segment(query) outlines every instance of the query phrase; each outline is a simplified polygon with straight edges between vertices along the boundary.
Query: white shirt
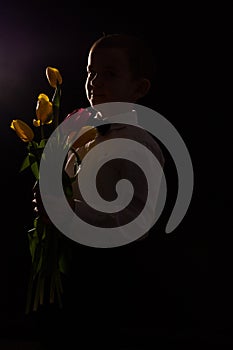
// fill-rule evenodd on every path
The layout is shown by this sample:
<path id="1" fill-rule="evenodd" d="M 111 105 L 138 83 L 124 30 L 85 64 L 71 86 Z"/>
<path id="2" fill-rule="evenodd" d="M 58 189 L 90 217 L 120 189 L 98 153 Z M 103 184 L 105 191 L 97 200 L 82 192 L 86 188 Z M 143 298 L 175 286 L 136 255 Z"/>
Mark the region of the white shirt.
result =
<path id="1" fill-rule="evenodd" d="M 162 174 L 161 168 L 156 166 L 153 155 L 157 158 L 157 162 L 162 168 L 164 164 L 164 158 L 161 150 L 158 144 L 150 134 L 138 125 L 137 114 L 135 110 L 131 112 L 122 114 L 102 119 L 112 124 L 104 136 L 97 133 L 95 138 L 76 150 L 82 161 L 79 167 L 77 178 L 73 185 L 73 197 L 75 201 L 75 213 L 84 220 L 95 226 L 110 227 L 123 226 L 135 218 L 142 212 L 144 213 L 138 223 L 144 227 L 152 227 L 156 217 L 156 204 L 159 192 L 160 182 Z M 69 158 L 65 169 L 69 176 L 73 176 L 74 172 L 74 168 L 75 156 L 72 154 Z M 122 179 L 128 179 L 132 185 L 125 181 L 121 183 L 123 189 L 117 197 L 117 187 Z M 143 169 L 144 165 L 147 170 L 147 176 L 143 175 Z M 135 162 L 143 163 L 143 167 L 137 166 Z M 132 161 L 126 160 L 121 158 L 133 159 Z M 133 202 L 130 201 L 133 194 Z M 147 182 L 151 183 L 148 188 Z M 97 114 L 96 118 L 100 118 Z"/>

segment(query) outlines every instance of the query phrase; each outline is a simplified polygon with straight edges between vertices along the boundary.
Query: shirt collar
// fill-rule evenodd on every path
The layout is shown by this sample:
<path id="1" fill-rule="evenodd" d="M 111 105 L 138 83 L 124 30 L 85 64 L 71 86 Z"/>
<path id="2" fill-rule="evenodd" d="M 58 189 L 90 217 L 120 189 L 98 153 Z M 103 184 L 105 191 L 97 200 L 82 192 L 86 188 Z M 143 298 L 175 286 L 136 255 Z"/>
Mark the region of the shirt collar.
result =
<path id="1" fill-rule="evenodd" d="M 138 123 L 137 112 L 134 110 L 131 111 L 126 113 L 119 114 L 108 117 L 102 117 L 98 112 L 94 118 L 94 119 L 103 121 L 104 122 L 109 123 L 113 123 L 110 128 L 113 129 L 118 129 L 124 127 L 124 123 L 125 124 L 137 125 Z"/>

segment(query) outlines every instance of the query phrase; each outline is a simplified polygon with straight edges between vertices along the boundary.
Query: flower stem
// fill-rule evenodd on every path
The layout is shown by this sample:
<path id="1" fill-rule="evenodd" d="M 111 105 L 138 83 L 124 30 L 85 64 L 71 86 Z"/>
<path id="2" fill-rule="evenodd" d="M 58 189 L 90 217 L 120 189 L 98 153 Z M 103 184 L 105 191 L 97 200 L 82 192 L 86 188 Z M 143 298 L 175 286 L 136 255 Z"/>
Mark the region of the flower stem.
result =
<path id="1" fill-rule="evenodd" d="M 45 138 L 44 129 L 44 125 L 42 124 L 40 125 L 41 133 L 41 139 L 43 140 Z"/>
<path id="2" fill-rule="evenodd" d="M 53 106 L 54 124 L 55 128 L 57 128 L 59 124 L 59 114 L 60 104 L 61 90 L 61 86 L 58 84 L 55 90 L 52 100 Z"/>

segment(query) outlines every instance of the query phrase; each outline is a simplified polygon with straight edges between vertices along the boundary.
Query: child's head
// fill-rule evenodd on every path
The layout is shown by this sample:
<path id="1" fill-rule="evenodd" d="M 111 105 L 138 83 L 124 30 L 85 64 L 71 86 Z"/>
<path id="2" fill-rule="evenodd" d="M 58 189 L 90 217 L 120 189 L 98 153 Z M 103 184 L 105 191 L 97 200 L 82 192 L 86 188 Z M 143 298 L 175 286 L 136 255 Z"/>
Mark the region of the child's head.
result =
<path id="1" fill-rule="evenodd" d="M 101 37 L 92 45 L 89 52 L 87 70 L 88 74 L 85 87 L 88 100 L 92 106 L 108 102 L 124 102 L 135 103 L 147 94 L 150 88 L 154 70 L 154 63 L 153 56 L 148 48 L 140 38 L 129 35 L 121 34 L 109 34 Z"/>

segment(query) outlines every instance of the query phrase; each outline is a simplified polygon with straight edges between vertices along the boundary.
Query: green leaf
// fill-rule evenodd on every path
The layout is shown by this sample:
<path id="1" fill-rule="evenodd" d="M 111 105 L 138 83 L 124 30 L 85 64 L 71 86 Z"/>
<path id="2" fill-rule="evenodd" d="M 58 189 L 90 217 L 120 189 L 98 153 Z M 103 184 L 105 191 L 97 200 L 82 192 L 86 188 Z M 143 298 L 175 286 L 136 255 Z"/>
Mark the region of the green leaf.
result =
<path id="1" fill-rule="evenodd" d="M 46 234 L 46 226 L 43 222 L 40 216 L 38 216 L 38 217 L 34 219 L 34 227 L 37 231 L 38 237 L 41 241 L 42 240 L 45 238 Z"/>
<path id="2" fill-rule="evenodd" d="M 37 235 L 37 230 L 34 228 L 28 231 L 28 233 L 29 246 L 31 257 L 33 262 L 35 258 L 35 254 L 36 248 L 39 242 L 38 233 Z"/>
<path id="3" fill-rule="evenodd" d="M 38 148 L 38 143 L 37 142 L 33 140 L 31 143 L 32 145 L 35 149 Z"/>
<path id="4" fill-rule="evenodd" d="M 44 148 L 47 142 L 47 139 L 42 139 L 40 142 L 38 149 L 39 148 Z"/>
<path id="5" fill-rule="evenodd" d="M 31 156 L 27 155 L 22 164 L 20 168 L 20 172 L 24 171 L 26 168 L 30 167 L 31 163 L 30 162 L 30 157 Z"/>
<path id="6" fill-rule="evenodd" d="M 31 169 L 34 175 L 37 180 L 39 179 L 39 169 L 38 164 L 35 160 L 31 165 Z"/>
<path id="7" fill-rule="evenodd" d="M 33 150 L 37 149 L 38 145 L 39 144 L 35 141 L 32 141 L 28 143 L 27 147 L 28 151 L 33 153 Z"/>

